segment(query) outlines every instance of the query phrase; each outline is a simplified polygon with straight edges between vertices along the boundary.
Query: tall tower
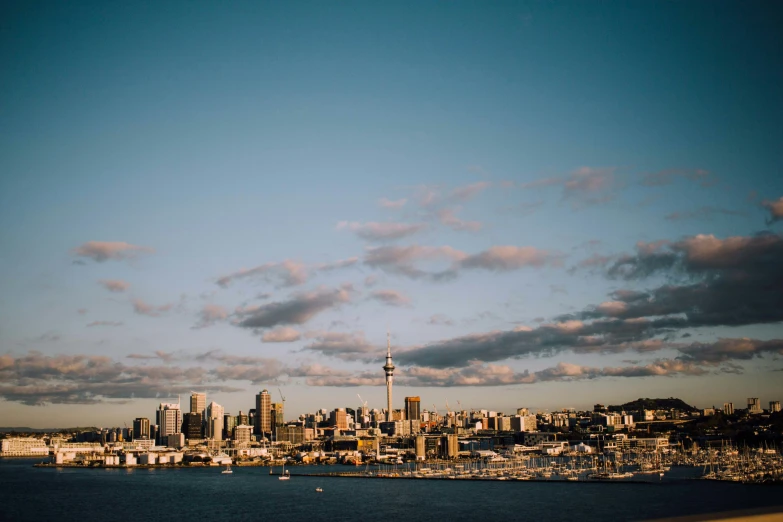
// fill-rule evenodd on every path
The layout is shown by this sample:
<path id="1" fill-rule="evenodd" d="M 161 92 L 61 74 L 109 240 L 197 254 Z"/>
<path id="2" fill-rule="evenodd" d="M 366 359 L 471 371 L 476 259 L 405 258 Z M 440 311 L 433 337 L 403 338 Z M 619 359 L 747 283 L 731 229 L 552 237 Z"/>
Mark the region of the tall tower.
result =
<path id="1" fill-rule="evenodd" d="M 392 361 L 392 357 L 390 351 L 390 335 L 387 331 L 387 353 L 385 365 L 383 367 L 386 377 L 387 399 L 387 421 L 392 421 L 392 390 L 393 372 L 395 368 Z"/>

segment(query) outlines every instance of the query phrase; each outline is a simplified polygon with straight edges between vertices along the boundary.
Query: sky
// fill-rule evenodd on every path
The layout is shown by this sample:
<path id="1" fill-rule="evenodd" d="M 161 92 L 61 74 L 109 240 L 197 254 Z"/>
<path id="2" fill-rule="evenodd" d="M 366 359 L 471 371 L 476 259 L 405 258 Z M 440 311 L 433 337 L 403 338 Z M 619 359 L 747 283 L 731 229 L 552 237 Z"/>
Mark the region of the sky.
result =
<path id="1" fill-rule="evenodd" d="M 0 10 L 0 426 L 121 426 L 137 417 L 153 418 L 157 405 L 199 390 L 234 414 L 251 409 L 261 388 L 286 401 L 286 421 L 324 407 L 385 407 L 383 363 L 388 331 L 395 363 L 394 408 L 414 394 L 430 409 L 549 410 L 626 402 L 641 397 L 678 397 L 699 407 L 783 399 L 783 36 L 783 9 L 775 2 L 176 2 L 9 2 Z"/>

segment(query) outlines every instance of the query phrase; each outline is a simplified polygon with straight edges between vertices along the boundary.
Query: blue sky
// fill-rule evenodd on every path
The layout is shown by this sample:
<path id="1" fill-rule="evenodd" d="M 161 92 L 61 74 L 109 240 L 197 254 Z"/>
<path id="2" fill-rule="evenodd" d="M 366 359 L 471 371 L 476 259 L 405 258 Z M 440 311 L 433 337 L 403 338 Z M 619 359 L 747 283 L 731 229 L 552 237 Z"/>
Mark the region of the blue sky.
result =
<path id="1" fill-rule="evenodd" d="M 584 407 L 596 402 L 617 403 L 643 396 L 677 396 L 702 406 L 754 397 L 779 400 L 783 309 L 780 296 L 783 213 L 783 93 L 781 9 L 772 3 L 404 3 L 210 3 L 58 4 L 4 3 L 0 19 L 0 57 L 3 68 L 0 108 L 0 413 L 9 425 L 118 424 L 138 416 L 150 417 L 158 401 L 199 389 L 233 413 L 251 408 L 258 389 L 284 389 L 288 419 L 320 407 L 356 406 L 358 392 L 376 409 L 384 405 L 381 367 L 388 327 L 398 363 L 395 407 L 409 394 L 445 409 L 445 401 L 492 409 Z"/>

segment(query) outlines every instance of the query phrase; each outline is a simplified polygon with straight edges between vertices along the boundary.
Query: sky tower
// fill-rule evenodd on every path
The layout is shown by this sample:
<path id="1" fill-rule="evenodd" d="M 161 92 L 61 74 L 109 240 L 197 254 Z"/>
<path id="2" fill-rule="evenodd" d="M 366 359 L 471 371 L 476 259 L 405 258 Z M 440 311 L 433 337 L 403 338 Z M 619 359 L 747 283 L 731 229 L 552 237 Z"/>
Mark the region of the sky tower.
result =
<path id="1" fill-rule="evenodd" d="M 385 365 L 383 367 L 386 377 L 387 399 L 387 421 L 392 421 L 392 390 L 393 372 L 395 368 L 392 361 L 392 357 L 390 351 L 390 335 L 387 331 L 387 352 Z"/>

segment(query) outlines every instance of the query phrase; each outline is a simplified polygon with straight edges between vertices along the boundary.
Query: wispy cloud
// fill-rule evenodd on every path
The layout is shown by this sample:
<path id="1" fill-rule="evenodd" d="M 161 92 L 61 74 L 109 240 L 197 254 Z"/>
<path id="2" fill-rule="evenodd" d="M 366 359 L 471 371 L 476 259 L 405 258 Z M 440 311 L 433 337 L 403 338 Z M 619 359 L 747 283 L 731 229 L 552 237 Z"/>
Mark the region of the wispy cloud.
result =
<path id="1" fill-rule="evenodd" d="M 700 219 L 709 219 L 716 215 L 743 216 L 747 216 L 746 212 L 710 206 L 703 206 L 693 210 L 674 212 L 666 215 L 664 219 L 671 220 Z"/>
<path id="2" fill-rule="evenodd" d="M 85 325 L 88 327 L 106 326 L 115 327 L 121 326 L 125 323 L 122 322 L 112 321 L 95 321 Z"/>
<path id="3" fill-rule="evenodd" d="M 329 309 L 335 308 L 351 300 L 352 289 L 346 286 L 335 289 L 320 289 L 312 292 L 295 294 L 289 299 L 285 301 L 275 302 L 236 312 L 239 318 L 237 325 L 246 328 L 271 328 L 279 325 L 304 324 L 317 314 Z"/>
<path id="4" fill-rule="evenodd" d="M 292 327 L 279 327 L 274 329 L 266 331 L 262 336 L 262 341 L 266 343 L 286 343 L 298 341 L 301 337 L 300 333 Z"/>
<path id="5" fill-rule="evenodd" d="M 198 321 L 193 328 L 204 328 L 210 326 L 219 321 L 225 320 L 229 316 L 227 309 L 215 304 L 205 304 L 200 311 L 198 315 Z"/>
<path id="6" fill-rule="evenodd" d="M 166 304 L 158 306 L 151 305 L 140 299 L 134 299 L 132 302 L 135 313 L 152 317 L 157 317 L 167 312 L 172 309 L 172 304 Z"/>
<path id="7" fill-rule="evenodd" d="M 761 203 L 762 207 L 766 208 L 769 213 L 769 216 L 767 220 L 767 224 L 770 225 L 776 222 L 783 220 L 783 196 L 777 200 L 765 200 Z"/>
<path id="8" fill-rule="evenodd" d="M 72 254 L 77 257 L 86 258 L 91 259 L 96 262 L 104 262 L 108 260 L 123 260 L 135 258 L 140 254 L 153 253 L 155 250 L 149 247 L 134 245 L 124 242 L 112 242 L 90 241 L 73 249 Z"/>
<path id="9" fill-rule="evenodd" d="M 105 288 L 111 292 L 119 293 L 123 292 L 129 288 L 130 284 L 124 281 L 120 280 L 100 280 L 99 283 Z"/>
<path id="10" fill-rule="evenodd" d="M 234 281 L 241 279 L 259 279 L 269 282 L 278 284 L 285 287 L 302 285 L 307 281 L 308 277 L 306 266 L 300 262 L 289 260 L 281 262 L 268 263 L 248 269 L 242 269 L 227 275 L 221 277 L 216 281 L 218 285 L 224 288 L 228 286 Z"/>
<path id="11" fill-rule="evenodd" d="M 703 187 L 710 187 L 717 183 L 716 177 L 708 171 L 703 169 L 667 169 L 659 171 L 643 174 L 640 181 L 641 185 L 651 187 L 665 186 L 673 183 L 678 179 L 685 179 L 697 182 Z"/>
<path id="12" fill-rule="evenodd" d="M 354 222 L 342 221 L 337 224 L 337 229 L 347 229 L 353 232 L 361 238 L 370 241 L 387 241 L 399 239 L 413 235 L 423 230 L 427 226 L 422 223 L 379 222 L 368 222 L 364 223 Z"/>
<path id="13" fill-rule="evenodd" d="M 457 217 L 454 209 L 444 208 L 438 210 L 437 215 L 440 223 L 456 231 L 469 231 L 474 232 L 479 231 L 482 227 L 482 223 L 477 221 L 464 221 Z"/>
<path id="14" fill-rule="evenodd" d="M 378 203 L 381 207 L 391 209 L 396 209 L 401 208 L 406 205 L 408 199 L 404 198 L 396 200 L 389 200 L 385 198 L 381 198 Z"/>
<path id="15" fill-rule="evenodd" d="M 397 291 L 389 289 L 381 289 L 371 292 L 369 298 L 390 306 L 404 307 L 410 305 L 410 300 L 408 297 Z"/>

